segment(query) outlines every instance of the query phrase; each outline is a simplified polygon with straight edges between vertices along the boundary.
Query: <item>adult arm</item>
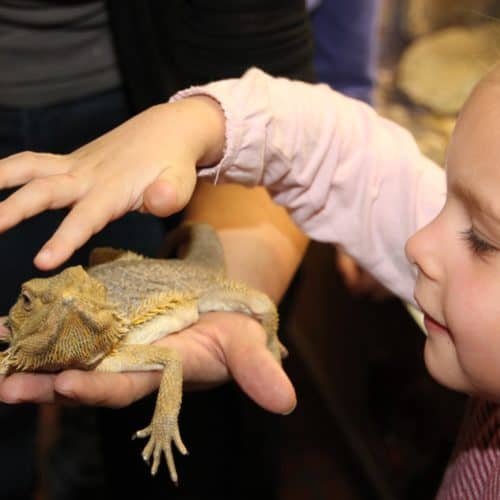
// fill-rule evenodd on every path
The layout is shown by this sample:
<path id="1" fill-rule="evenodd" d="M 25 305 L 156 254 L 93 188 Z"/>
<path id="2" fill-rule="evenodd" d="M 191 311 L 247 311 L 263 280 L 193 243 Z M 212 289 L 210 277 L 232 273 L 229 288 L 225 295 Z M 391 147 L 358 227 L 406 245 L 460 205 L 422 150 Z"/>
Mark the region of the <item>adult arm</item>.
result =
<path id="1" fill-rule="evenodd" d="M 224 247 L 228 274 L 231 278 L 242 281 L 268 294 L 275 302 L 279 302 L 295 272 L 303 256 L 308 240 L 304 234 L 291 219 L 284 208 L 277 205 L 273 202 L 264 188 L 247 189 L 241 186 L 227 184 L 218 186 L 208 183 L 199 183 L 195 195 L 187 208 L 186 219 L 192 221 L 203 221 L 212 224 L 218 232 Z"/>

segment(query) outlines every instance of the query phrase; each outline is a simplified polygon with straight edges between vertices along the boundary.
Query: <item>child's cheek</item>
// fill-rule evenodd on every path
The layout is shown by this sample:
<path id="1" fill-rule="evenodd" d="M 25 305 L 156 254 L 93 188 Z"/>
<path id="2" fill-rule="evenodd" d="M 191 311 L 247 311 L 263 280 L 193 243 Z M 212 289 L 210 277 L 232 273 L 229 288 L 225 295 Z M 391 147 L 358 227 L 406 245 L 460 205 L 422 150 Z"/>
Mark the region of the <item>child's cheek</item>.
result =
<path id="1" fill-rule="evenodd" d="M 496 380 L 500 380 L 500 278 L 497 283 L 484 273 L 477 273 L 473 276 L 463 273 L 461 280 L 457 278 L 453 281 L 453 293 L 448 294 L 446 306 L 446 312 L 448 324 L 457 353 L 457 358 L 467 376 L 476 387 L 485 387 L 483 389 L 498 390 Z"/>
<path id="2" fill-rule="evenodd" d="M 444 295 L 443 311 L 446 324 L 450 331 L 454 342 L 457 346 L 470 347 L 477 342 L 479 329 L 483 329 L 486 325 L 490 323 L 489 305 L 484 301 L 484 287 L 482 287 L 480 281 L 464 271 L 463 273 L 457 273 L 449 279 Z"/>

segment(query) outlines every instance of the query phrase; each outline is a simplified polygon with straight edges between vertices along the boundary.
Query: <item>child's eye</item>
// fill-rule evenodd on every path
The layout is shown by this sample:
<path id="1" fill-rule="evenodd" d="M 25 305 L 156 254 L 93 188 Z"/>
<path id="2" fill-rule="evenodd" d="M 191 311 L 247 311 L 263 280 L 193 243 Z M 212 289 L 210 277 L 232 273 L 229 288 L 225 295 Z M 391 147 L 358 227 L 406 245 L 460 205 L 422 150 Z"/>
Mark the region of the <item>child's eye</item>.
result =
<path id="1" fill-rule="evenodd" d="M 469 246 L 473 253 L 481 255 L 498 251 L 498 249 L 479 237 L 474 231 L 472 227 L 469 229 L 461 232 L 462 237 L 466 240 Z"/>

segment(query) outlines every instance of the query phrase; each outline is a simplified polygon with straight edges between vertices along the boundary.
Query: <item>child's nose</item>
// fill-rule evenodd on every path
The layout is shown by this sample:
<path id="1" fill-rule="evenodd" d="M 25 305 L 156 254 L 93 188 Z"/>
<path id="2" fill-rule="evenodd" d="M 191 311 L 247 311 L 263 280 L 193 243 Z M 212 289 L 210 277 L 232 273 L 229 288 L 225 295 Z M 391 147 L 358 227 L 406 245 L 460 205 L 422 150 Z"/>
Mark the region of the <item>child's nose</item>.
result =
<path id="1" fill-rule="evenodd" d="M 439 247 L 437 244 L 438 238 L 436 238 L 434 223 L 431 223 L 421 229 L 411 237 L 409 239 L 406 244 L 405 249 L 406 256 L 409 262 L 417 266 L 418 270 L 432 280 L 438 280 L 441 274 L 441 268 L 439 256 Z"/>

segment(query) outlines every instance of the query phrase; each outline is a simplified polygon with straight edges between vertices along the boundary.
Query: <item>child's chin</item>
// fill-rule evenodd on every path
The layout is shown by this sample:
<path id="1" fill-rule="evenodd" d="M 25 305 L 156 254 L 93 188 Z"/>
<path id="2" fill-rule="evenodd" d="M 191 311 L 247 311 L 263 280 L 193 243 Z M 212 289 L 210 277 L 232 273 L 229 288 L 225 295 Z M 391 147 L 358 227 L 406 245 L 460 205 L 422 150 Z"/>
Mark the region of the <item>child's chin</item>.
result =
<path id="1" fill-rule="evenodd" d="M 426 367 L 432 378 L 441 385 L 451 390 L 468 393 L 470 389 L 469 385 L 465 379 L 462 371 L 457 360 L 455 351 L 450 346 L 450 342 L 442 342 L 441 339 L 427 338 L 425 343 L 424 352 L 424 359 Z"/>

